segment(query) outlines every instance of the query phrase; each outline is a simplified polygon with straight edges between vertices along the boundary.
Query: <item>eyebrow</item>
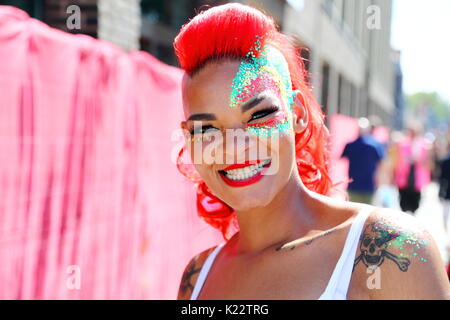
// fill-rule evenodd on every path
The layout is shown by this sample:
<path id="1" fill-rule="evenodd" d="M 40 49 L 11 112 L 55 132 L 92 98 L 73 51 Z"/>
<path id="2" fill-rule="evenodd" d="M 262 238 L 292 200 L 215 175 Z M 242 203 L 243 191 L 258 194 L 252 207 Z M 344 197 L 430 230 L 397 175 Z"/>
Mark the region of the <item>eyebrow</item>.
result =
<path id="1" fill-rule="evenodd" d="M 251 109 L 256 106 L 266 98 L 266 95 L 260 95 L 258 96 L 253 98 L 241 106 L 241 112 L 243 113 Z M 200 113 L 196 114 L 190 115 L 187 121 L 201 121 L 199 120 L 212 121 L 217 120 L 215 114 L 209 113 Z"/>
<path id="2" fill-rule="evenodd" d="M 208 113 L 197 113 L 199 114 L 194 114 L 188 117 L 187 121 L 202 120 L 211 121 L 216 120 L 216 116 L 214 114 Z"/>

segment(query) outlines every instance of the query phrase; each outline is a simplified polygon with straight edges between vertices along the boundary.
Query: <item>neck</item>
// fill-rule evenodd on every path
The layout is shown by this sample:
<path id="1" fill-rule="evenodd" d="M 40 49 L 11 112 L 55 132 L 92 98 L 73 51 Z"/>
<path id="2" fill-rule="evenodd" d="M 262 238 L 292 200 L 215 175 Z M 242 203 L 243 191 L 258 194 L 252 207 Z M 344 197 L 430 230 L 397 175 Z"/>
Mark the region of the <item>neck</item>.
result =
<path id="1" fill-rule="evenodd" d="M 275 249 L 285 243 L 305 235 L 311 227 L 316 219 L 307 206 L 307 201 L 311 199 L 311 194 L 303 184 L 296 170 L 295 174 L 284 187 L 267 206 L 255 208 L 251 210 L 247 211 L 236 212 L 240 230 L 236 236 L 236 252 L 241 253 L 254 253 L 271 248 Z"/>

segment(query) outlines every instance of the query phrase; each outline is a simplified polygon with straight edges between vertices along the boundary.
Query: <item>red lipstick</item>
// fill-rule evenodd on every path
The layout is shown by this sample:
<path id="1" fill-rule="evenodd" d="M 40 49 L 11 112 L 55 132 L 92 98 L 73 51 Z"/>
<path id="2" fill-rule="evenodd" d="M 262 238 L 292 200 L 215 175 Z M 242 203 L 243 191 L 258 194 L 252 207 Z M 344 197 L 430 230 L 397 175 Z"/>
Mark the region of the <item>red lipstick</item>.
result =
<path id="1" fill-rule="evenodd" d="M 259 173 L 256 174 L 256 175 L 244 180 L 233 180 L 227 177 L 224 171 L 225 171 L 244 168 L 261 162 L 261 160 L 256 160 L 258 161 L 247 161 L 243 164 L 235 164 L 228 167 L 223 170 L 219 171 L 219 173 L 224 182 L 228 185 L 232 187 L 242 187 L 250 185 L 255 183 L 262 179 L 265 173 L 268 169 L 270 167 L 271 161 L 266 164 Z"/>
<path id="2" fill-rule="evenodd" d="M 246 161 L 242 164 L 234 164 L 227 167 L 223 169 L 223 171 L 227 171 L 237 169 L 239 169 L 254 165 L 254 164 L 258 164 L 262 161 L 260 160 L 255 160 L 253 161 Z"/>

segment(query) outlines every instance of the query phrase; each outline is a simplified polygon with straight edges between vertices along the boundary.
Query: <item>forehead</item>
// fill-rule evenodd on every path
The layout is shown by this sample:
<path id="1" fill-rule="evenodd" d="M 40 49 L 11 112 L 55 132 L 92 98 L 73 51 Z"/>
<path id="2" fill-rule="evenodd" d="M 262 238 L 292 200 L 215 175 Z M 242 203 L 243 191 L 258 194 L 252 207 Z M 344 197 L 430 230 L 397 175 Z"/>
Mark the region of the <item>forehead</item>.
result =
<path id="1" fill-rule="evenodd" d="M 212 62 L 208 64 L 192 77 L 186 76 L 184 81 L 183 90 L 183 96 L 185 104 L 185 109 L 198 109 L 205 105 L 212 107 L 217 103 L 223 108 L 225 104 L 230 107 L 237 106 L 243 103 L 247 100 L 263 92 L 269 92 L 278 96 L 282 96 L 291 90 L 290 77 L 286 61 L 281 53 L 277 50 L 270 49 L 264 51 L 262 60 L 239 61 L 235 60 L 224 60 L 217 62 Z"/>
<path id="2" fill-rule="evenodd" d="M 231 91 L 230 85 L 239 67 L 239 61 L 224 61 L 219 63 L 214 62 L 208 64 L 192 77 L 185 75 L 183 83 L 183 103 L 186 114 L 197 112 L 204 111 L 203 109 L 210 109 L 218 105 L 223 108 L 224 104 L 228 103 L 228 101 Z"/>
<path id="3" fill-rule="evenodd" d="M 263 87 L 280 91 L 282 97 L 287 97 L 291 96 L 292 88 L 288 65 L 286 60 L 280 51 L 266 44 L 261 50 L 260 46 L 255 49 L 259 53 L 258 57 L 252 50 L 247 56 L 250 60 L 241 62 L 237 73 L 233 80 L 230 101 L 230 106 L 235 107 L 250 97 L 253 91 L 258 88 Z"/>

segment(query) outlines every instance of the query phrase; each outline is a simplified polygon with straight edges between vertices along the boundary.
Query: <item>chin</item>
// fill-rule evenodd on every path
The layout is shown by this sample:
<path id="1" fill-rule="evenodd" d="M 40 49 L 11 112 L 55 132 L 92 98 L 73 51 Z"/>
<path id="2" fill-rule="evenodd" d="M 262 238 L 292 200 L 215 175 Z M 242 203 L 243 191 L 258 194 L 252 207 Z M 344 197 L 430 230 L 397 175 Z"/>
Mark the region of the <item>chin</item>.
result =
<path id="1" fill-rule="evenodd" d="M 233 192 L 234 195 L 228 194 L 223 201 L 226 203 L 236 211 L 246 211 L 267 206 L 273 200 L 274 196 L 273 192 L 270 187 L 266 187 L 262 186 L 261 188 L 245 191 L 247 190 L 241 190 L 238 192 Z"/>
<path id="2" fill-rule="evenodd" d="M 233 209 L 238 212 L 244 212 L 253 210 L 259 208 L 264 208 L 267 204 L 268 203 L 256 202 L 254 203 L 239 203 L 234 206 L 232 206 Z"/>

